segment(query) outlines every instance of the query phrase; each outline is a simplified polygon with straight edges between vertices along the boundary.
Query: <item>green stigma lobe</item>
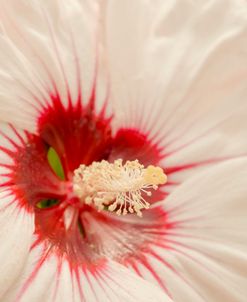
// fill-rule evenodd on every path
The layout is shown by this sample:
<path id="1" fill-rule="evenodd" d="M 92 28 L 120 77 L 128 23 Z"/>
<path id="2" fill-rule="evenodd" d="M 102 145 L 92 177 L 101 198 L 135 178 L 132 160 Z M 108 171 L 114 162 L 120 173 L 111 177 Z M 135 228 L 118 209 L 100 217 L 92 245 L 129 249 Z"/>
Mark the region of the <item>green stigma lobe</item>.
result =
<path id="1" fill-rule="evenodd" d="M 54 148 L 50 147 L 47 153 L 47 159 L 48 161 L 50 166 L 54 172 L 60 179 L 64 180 L 65 178 L 63 167 L 60 159 L 58 154 L 57 153 Z"/>

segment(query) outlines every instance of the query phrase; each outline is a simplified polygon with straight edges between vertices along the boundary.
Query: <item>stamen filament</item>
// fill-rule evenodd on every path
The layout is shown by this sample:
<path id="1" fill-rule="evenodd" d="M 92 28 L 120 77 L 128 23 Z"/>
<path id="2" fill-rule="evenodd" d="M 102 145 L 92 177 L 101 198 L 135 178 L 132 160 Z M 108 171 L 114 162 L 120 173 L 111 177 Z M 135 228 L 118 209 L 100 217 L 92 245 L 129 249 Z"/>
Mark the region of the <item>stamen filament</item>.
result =
<path id="1" fill-rule="evenodd" d="M 128 213 L 135 213 L 141 217 L 142 215 L 141 209 L 148 209 L 150 205 L 146 200 L 144 196 L 151 196 L 152 194 L 151 190 L 157 190 L 158 186 L 167 182 L 167 177 L 161 168 L 150 165 L 146 169 L 138 160 L 132 161 L 127 161 L 124 165 L 122 159 L 118 159 L 111 163 L 104 160 L 100 162 L 93 162 L 90 166 L 80 165 L 80 167 L 74 171 L 73 187 L 76 195 L 87 204 L 91 205 L 92 204 L 100 211 L 107 207 L 109 211 L 114 212 L 118 215 L 125 215 Z"/>

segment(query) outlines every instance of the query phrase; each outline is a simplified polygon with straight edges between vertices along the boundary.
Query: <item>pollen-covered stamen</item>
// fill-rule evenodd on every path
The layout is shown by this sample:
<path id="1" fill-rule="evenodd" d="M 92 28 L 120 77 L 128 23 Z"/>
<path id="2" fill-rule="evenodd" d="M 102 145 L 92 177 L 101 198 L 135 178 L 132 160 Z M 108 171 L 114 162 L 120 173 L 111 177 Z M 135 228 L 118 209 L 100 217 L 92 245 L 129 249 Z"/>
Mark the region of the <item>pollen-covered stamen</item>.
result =
<path id="1" fill-rule="evenodd" d="M 98 210 L 103 210 L 106 206 L 109 211 L 116 212 L 117 215 L 125 215 L 128 213 L 135 213 L 141 217 L 142 215 L 141 210 L 149 208 L 150 204 L 145 200 L 145 196 L 151 196 L 152 194 L 151 189 L 157 190 L 158 186 L 166 182 L 167 178 L 162 169 L 151 165 L 146 168 L 136 160 L 134 161 L 127 161 L 124 165 L 122 159 L 118 159 L 111 163 L 104 160 L 100 162 L 94 162 L 89 166 L 82 165 L 74 171 L 73 187 L 76 195 L 87 204 L 94 204 Z"/>

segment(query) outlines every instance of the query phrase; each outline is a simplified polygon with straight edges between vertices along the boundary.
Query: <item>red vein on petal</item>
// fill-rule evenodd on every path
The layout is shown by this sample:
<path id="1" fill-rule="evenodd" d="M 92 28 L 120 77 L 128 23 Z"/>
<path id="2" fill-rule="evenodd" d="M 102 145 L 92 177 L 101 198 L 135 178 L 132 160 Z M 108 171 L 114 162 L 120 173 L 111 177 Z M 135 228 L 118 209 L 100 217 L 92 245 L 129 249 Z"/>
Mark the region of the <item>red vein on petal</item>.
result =
<path id="1" fill-rule="evenodd" d="M 25 282 L 20 291 L 18 295 L 17 296 L 16 300 L 17 302 L 21 300 L 22 297 L 26 291 L 30 286 L 39 272 L 42 266 L 45 262 L 47 259 L 49 255 L 49 251 L 47 251 L 43 250 L 43 254 L 34 268 L 29 277 Z"/>
<path id="2" fill-rule="evenodd" d="M 83 302 L 84 298 L 83 289 L 82 290 L 80 278 L 79 268 L 75 268 L 77 269 L 74 269 L 74 273 L 76 278 L 79 291 L 80 298 Z M 85 274 L 85 270 L 82 270 L 84 274 Z"/>
<path id="3" fill-rule="evenodd" d="M 225 156 L 226 157 L 213 158 L 206 160 L 202 160 L 197 162 L 193 162 L 185 164 L 183 164 L 175 166 L 167 167 L 164 169 L 166 174 L 168 175 L 173 174 L 179 172 L 185 171 L 186 170 L 195 168 L 216 163 L 220 163 L 220 162 L 228 160 L 233 159 L 240 156 Z M 239 155 L 241 156 L 243 155 Z"/>
<path id="4" fill-rule="evenodd" d="M 116 298 L 117 299 L 119 298 L 119 294 L 115 292 L 113 288 L 109 285 L 107 281 L 109 281 L 106 276 L 99 271 L 98 274 L 100 278 L 101 280 L 102 278 L 103 283 L 104 284 L 105 284 L 107 288 L 104 287 L 100 281 L 100 283 L 101 287 L 106 294 L 109 299 L 109 301 L 116 302 L 114 301 L 116 300 L 112 301 L 112 300 L 108 294 L 107 295 L 107 289 L 108 289 L 109 291 L 110 289 L 112 293 Z"/>
<path id="5" fill-rule="evenodd" d="M 60 258 L 57 265 L 56 276 L 56 282 L 54 292 L 52 297 L 52 301 L 54 301 L 56 298 L 58 290 L 60 279 L 61 272 L 62 266 L 62 262 L 61 258 Z"/>
<path id="6" fill-rule="evenodd" d="M 153 276 L 161 287 L 167 294 L 171 299 L 172 297 L 172 296 L 168 289 L 161 278 L 160 277 L 154 270 L 152 266 L 148 261 L 147 256 L 143 254 L 139 260 L 139 261 Z"/>

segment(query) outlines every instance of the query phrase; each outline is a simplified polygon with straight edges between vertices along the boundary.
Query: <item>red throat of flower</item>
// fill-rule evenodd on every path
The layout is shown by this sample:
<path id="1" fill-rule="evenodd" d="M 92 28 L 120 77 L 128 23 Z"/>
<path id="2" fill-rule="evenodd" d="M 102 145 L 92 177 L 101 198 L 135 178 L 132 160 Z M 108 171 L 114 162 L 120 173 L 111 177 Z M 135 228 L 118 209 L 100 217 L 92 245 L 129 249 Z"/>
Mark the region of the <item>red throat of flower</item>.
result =
<path id="1" fill-rule="evenodd" d="M 113 213 L 134 215 L 135 212 L 141 217 L 141 209 L 147 208 L 149 204 L 161 199 L 163 193 L 156 188 L 160 184 L 165 183 L 166 179 L 162 171 L 152 166 L 147 169 L 141 165 L 157 164 L 161 158 L 159 148 L 148 140 L 147 136 L 136 129 L 120 129 L 113 137 L 111 127 L 112 117 L 106 118 L 103 110 L 96 116 L 94 109 L 94 100 L 84 107 L 80 99 L 75 105 L 64 106 L 58 95 L 51 96 L 52 102 L 43 109 L 38 120 L 37 134 L 26 133 L 27 141 L 18 147 L 18 151 L 12 154 L 14 162 L 10 177 L 16 197 L 21 207 L 26 207 L 29 211 L 34 212 L 37 238 L 37 244 L 41 241 L 46 243 L 60 255 L 65 255 L 72 263 L 98 261 L 102 256 L 98 242 L 98 234 L 93 231 L 92 224 L 96 230 L 97 225 L 101 223 L 113 228 L 119 228 L 121 224 L 117 219 L 113 218 Z M 120 178 L 125 181 L 125 187 L 120 190 L 116 184 Z M 73 172 L 79 168 L 76 179 Z M 89 185 L 94 178 L 94 186 Z M 151 197 L 150 189 L 155 190 Z M 134 178 L 136 187 L 132 186 Z M 141 197 L 144 191 L 146 198 Z M 131 206 L 130 200 L 135 200 Z"/>

